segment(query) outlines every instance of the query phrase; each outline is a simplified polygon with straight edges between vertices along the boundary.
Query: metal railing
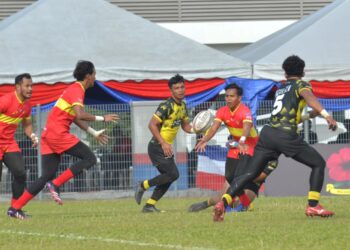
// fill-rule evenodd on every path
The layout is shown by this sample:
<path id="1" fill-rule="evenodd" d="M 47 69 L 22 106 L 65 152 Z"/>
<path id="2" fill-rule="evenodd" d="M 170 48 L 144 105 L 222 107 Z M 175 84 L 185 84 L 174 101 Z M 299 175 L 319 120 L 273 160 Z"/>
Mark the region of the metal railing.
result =
<path id="1" fill-rule="evenodd" d="M 151 137 L 147 124 L 159 102 L 142 102 L 135 106 L 127 104 L 93 105 L 85 107 L 88 111 L 96 115 L 104 113 L 118 113 L 122 119 L 116 124 L 109 124 L 94 122 L 90 125 L 96 129 L 105 128 L 110 138 L 109 145 L 101 146 L 90 136 L 76 126 L 72 126 L 71 132 L 75 134 L 85 143 L 89 145 L 98 158 L 97 164 L 61 187 L 62 193 L 103 191 L 110 190 L 121 193 L 125 196 L 131 197 L 133 184 L 138 180 L 155 176 L 158 172 L 151 164 L 147 154 L 147 144 Z M 300 127 L 300 134 L 311 144 L 317 143 L 326 144 L 345 144 L 350 142 L 350 111 L 337 111 L 332 114 L 339 123 L 339 131 L 335 133 L 328 132 L 327 125 L 322 118 L 316 118 Z M 196 186 L 196 176 L 198 156 L 193 150 L 195 144 L 198 137 L 180 132 L 174 146 L 177 152 L 176 158 L 181 176 L 173 190 L 187 190 Z M 16 134 L 16 139 L 22 151 L 27 173 L 27 184 L 29 185 L 38 178 L 41 168 L 37 149 L 31 147 L 31 141 L 24 134 L 20 127 Z M 268 120 L 269 114 L 272 109 L 273 101 L 261 101 L 257 113 L 256 125 L 259 130 Z M 11 183 L 12 175 L 4 165 L 2 172 L 2 180 L 0 186 L 0 193 L 8 196 L 11 192 Z M 226 104 L 222 102 L 207 102 L 188 110 L 191 118 L 200 111 L 206 109 L 214 110 Z M 209 144 L 224 147 L 229 133 L 223 125 Z M 34 126 L 40 131 L 44 126 L 48 111 L 41 111 L 33 117 Z M 60 166 L 60 172 L 71 166 L 76 159 L 67 155 L 62 155 L 62 160 Z M 337 103 L 336 98 L 332 102 Z"/>

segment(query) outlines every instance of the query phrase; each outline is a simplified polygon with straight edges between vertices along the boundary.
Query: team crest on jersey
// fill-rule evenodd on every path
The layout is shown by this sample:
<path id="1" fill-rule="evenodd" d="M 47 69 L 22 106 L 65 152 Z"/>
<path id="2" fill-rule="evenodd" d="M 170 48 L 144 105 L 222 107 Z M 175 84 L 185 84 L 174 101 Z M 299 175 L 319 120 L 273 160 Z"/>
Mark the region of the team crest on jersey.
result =
<path id="1" fill-rule="evenodd" d="M 181 122 L 181 120 L 175 120 L 172 125 L 171 127 L 174 128 L 180 126 Z"/>

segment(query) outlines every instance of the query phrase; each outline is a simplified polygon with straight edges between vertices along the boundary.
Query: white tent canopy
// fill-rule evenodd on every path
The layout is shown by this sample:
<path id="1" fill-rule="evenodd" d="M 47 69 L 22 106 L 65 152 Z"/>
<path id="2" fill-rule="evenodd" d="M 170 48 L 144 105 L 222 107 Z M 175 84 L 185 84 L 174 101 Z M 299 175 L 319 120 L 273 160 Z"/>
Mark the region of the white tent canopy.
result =
<path id="1" fill-rule="evenodd" d="M 44 82 L 49 83 L 73 81 L 72 72 L 77 61 L 81 59 L 90 60 L 95 64 L 97 72 L 97 78 L 102 81 L 111 80 L 123 81 L 128 80 L 140 81 L 146 79 L 158 80 L 167 79 L 175 73 L 183 74 L 187 80 L 202 78 L 207 79 L 217 77 L 224 78 L 232 76 L 251 77 L 251 67 L 249 63 L 232 57 L 186 38 L 115 6 L 103 0 L 40 0 L 0 23 L 0 54 L 2 59 L 0 63 L 0 84 L 7 83 L 12 83 L 15 76 L 20 73 L 27 72 L 31 74 L 36 82 Z"/>
<path id="2" fill-rule="evenodd" d="M 300 56 L 306 63 L 305 76 L 304 80 L 315 80 L 322 81 L 327 80 L 331 81 L 342 80 L 350 80 L 350 21 L 349 17 L 350 9 L 350 0 L 337 0 L 311 15 L 263 39 L 236 52 L 234 55 L 243 60 L 250 61 L 253 65 L 253 78 L 259 78 L 277 80 L 283 79 L 283 72 L 281 66 L 284 59 L 293 54 Z"/>

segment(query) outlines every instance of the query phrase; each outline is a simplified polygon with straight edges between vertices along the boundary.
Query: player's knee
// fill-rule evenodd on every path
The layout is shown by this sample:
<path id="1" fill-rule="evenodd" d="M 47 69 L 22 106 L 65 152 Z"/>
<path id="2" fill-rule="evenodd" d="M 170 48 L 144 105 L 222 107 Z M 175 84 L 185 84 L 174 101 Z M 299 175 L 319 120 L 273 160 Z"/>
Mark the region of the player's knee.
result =
<path id="1" fill-rule="evenodd" d="M 314 165 L 315 163 L 314 168 L 320 169 L 318 170 L 323 171 L 324 171 L 325 167 L 326 167 L 326 163 L 324 159 L 321 157 L 316 161 L 314 161 Z"/>
<path id="2" fill-rule="evenodd" d="M 179 177 L 179 173 L 176 169 L 176 171 L 173 171 L 169 173 L 169 177 L 171 182 L 172 182 L 178 179 Z"/>
<path id="3" fill-rule="evenodd" d="M 24 183 L 26 180 L 26 176 L 25 172 L 22 174 L 18 175 L 14 175 L 14 179 L 18 182 L 20 183 Z"/>
<path id="4" fill-rule="evenodd" d="M 97 163 L 97 159 L 95 155 L 94 154 L 90 154 L 86 159 L 88 163 L 88 167 L 91 167 Z"/>
<path id="5" fill-rule="evenodd" d="M 17 170 L 13 170 L 12 173 L 15 179 L 19 180 L 22 179 L 20 180 L 24 179 L 25 181 L 26 177 L 26 173 L 25 169 L 15 169 Z"/>
<path id="6" fill-rule="evenodd" d="M 326 166 L 326 162 L 322 157 L 320 164 L 320 166 L 324 169 Z"/>
<path id="7" fill-rule="evenodd" d="M 51 179 L 46 179 L 49 177 L 45 176 L 42 176 L 38 178 L 33 184 L 28 187 L 28 192 L 33 195 L 35 196 L 37 194 L 44 188 L 47 182 L 47 181 L 52 180 L 53 176 Z"/>

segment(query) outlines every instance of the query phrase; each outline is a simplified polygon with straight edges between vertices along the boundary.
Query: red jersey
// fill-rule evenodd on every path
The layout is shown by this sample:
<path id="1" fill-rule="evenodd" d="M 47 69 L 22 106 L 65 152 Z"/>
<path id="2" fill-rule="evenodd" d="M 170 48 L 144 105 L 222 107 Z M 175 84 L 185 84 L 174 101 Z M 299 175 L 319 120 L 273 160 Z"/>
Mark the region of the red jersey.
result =
<path id="1" fill-rule="evenodd" d="M 31 104 L 27 101 L 22 102 L 17 95 L 15 91 L 5 95 L 0 98 L 0 144 L 7 144 L 14 141 L 14 135 L 19 124 L 25 119 L 31 119 Z"/>
<path id="2" fill-rule="evenodd" d="M 80 82 L 76 82 L 68 87 L 62 94 L 57 101 L 50 113 L 47 120 L 46 126 L 44 129 L 42 136 L 49 138 L 56 138 L 58 139 L 63 137 L 60 137 L 69 133 L 71 123 L 72 123 L 76 116 L 73 106 L 77 105 L 84 106 L 83 102 L 85 94 L 85 90 Z"/>
<path id="3" fill-rule="evenodd" d="M 246 106 L 244 104 L 240 103 L 238 107 L 233 111 L 231 112 L 229 107 L 225 106 L 221 108 L 217 111 L 215 120 L 224 123 L 228 129 L 230 134 L 232 135 L 234 140 L 239 141 L 243 133 L 243 122 L 249 122 L 253 123 L 252 115 L 250 109 Z M 258 141 L 258 135 L 256 130 L 253 125 L 251 129 L 249 134 L 246 140 L 246 143 L 249 147 L 247 153 L 251 156 L 253 155 L 255 147 Z M 238 159 L 239 149 L 237 148 L 229 149 L 227 157 L 232 158 Z"/>

